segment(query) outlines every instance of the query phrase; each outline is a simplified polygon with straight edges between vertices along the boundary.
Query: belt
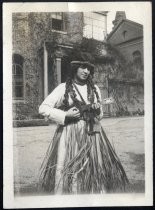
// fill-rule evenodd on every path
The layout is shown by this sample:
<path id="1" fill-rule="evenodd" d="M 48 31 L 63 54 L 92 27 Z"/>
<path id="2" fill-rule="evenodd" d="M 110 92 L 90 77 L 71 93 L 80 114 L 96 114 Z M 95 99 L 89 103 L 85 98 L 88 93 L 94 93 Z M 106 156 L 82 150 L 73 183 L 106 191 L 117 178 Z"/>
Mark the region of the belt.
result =
<path id="1" fill-rule="evenodd" d="M 81 120 L 85 121 L 83 117 L 78 118 L 80 119 L 67 119 L 66 117 L 65 121 L 65 125 L 76 123 L 80 121 Z"/>

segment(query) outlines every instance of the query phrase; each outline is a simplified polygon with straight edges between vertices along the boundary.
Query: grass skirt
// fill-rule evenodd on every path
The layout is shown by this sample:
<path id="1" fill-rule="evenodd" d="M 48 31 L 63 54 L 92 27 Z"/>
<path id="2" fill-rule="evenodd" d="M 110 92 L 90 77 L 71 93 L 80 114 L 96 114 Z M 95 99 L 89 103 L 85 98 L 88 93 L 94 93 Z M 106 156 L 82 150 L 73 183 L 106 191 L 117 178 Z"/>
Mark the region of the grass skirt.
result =
<path id="1" fill-rule="evenodd" d="M 85 193 L 97 193 L 125 191 L 125 188 L 128 183 L 128 179 L 121 163 L 110 143 L 102 127 L 100 127 L 100 132 L 92 135 L 88 135 L 85 121 L 81 120 L 79 122 L 64 126 L 59 125 L 57 128 L 52 141 L 49 147 L 44 160 L 41 167 L 39 182 L 39 189 L 47 192 L 56 194 Z"/>

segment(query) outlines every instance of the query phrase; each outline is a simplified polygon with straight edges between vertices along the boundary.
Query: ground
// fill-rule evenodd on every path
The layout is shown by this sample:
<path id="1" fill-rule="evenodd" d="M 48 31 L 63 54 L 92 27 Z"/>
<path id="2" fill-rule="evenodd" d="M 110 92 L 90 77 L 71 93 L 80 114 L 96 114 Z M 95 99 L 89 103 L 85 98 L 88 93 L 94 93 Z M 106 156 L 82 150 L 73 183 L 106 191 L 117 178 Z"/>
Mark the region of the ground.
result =
<path id="1" fill-rule="evenodd" d="M 101 121 L 103 127 L 111 143 L 114 147 L 123 165 L 128 177 L 131 184 L 130 191 L 137 192 L 144 192 L 145 181 L 144 150 L 144 117 L 132 117 L 130 118 L 106 118 Z M 36 193 L 36 186 L 38 178 L 38 172 L 44 157 L 49 144 L 50 143 L 56 127 L 54 124 L 50 125 L 50 126 L 14 128 L 14 176 L 15 192 L 16 194 L 27 193 Z"/>

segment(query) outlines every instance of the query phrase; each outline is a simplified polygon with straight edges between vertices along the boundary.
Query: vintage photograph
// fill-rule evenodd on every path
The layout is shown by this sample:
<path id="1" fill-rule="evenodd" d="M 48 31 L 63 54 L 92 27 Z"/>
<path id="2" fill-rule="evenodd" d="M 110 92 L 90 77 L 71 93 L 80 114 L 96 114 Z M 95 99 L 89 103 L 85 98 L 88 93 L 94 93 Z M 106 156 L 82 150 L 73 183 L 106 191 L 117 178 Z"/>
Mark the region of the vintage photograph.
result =
<path id="1" fill-rule="evenodd" d="M 81 9 L 68 11 L 55 9 L 48 11 L 16 10 L 11 12 L 11 64 L 12 68 L 10 72 L 12 79 L 11 91 L 12 95 L 12 132 L 13 194 L 15 198 L 39 196 L 43 197 L 50 196 L 97 195 L 104 196 L 116 194 L 122 197 L 129 194 L 137 196 L 146 196 L 146 144 L 145 133 L 146 107 L 145 100 L 146 70 L 152 71 L 145 68 L 145 28 L 146 16 L 151 17 L 148 13 L 142 10 L 139 2 L 139 9 L 132 7 L 118 7 L 95 9 L 90 5 L 89 11 Z M 146 140 L 151 142 L 151 138 Z"/>

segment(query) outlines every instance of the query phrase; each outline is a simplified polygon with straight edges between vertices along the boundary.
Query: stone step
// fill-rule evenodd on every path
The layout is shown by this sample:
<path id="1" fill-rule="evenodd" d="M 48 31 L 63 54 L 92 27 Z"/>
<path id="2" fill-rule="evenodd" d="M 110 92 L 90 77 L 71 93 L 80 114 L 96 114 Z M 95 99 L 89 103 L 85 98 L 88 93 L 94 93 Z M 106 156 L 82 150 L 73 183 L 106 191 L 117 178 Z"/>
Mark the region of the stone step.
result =
<path id="1" fill-rule="evenodd" d="M 109 113 L 103 113 L 103 118 L 105 118 L 110 117 Z"/>

